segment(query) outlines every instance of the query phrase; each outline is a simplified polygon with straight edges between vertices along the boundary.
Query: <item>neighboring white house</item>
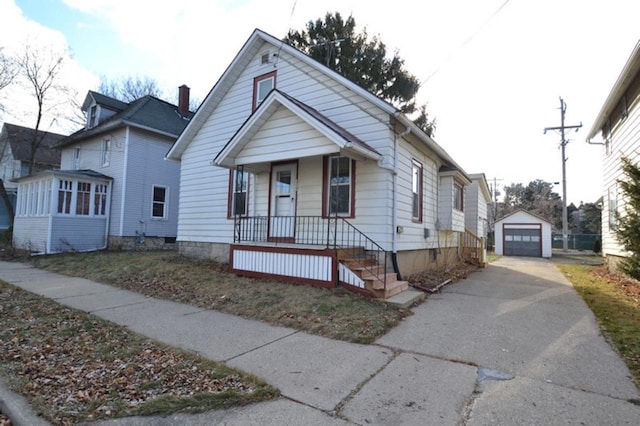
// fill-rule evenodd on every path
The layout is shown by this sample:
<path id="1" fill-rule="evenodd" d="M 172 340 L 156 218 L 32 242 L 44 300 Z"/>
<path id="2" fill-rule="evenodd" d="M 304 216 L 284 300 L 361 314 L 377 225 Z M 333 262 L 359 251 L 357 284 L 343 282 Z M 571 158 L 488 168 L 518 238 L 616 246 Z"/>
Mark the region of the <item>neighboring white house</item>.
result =
<path id="1" fill-rule="evenodd" d="M 496 255 L 513 256 L 539 257 L 548 258 L 552 257 L 552 223 L 541 217 L 523 210 L 519 210 L 500 219 L 495 222 L 495 251 Z"/>
<path id="2" fill-rule="evenodd" d="M 611 268 L 616 269 L 617 260 L 625 256 L 625 251 L 616 238 L 615 231 L 617 221 L 616 213 L 624 214 L 625 208 L 624 201 L 618 181 L 624 178 L 621 168 L 621 158 L 625 157 L 636 164 L 640 164 L 640 40 L 635 47 L 594 122 L 586 140 L 591 143 L 602 144 L 603 192 L 602 227 L 602 253 Z M 600 136 L 597 141 L 593 140 L 596 136 Z"/>
<path id="3" fill-rule="evenodd" d="M 489 229 L 489 220 L 488 216 L 491 199 L 491 193 L 484 173 L 470 174 L 471 184 L 466 188 L 464 212 L 465 216 L 465 228 L 477 237 L 482 239 L 482 250 L 480 258 L 478 260 L 481 264 L 485 264 L 487 260 L 486 250 L 487 246 L 487 240 Z"/>
<path id="4" fill-rule="evenodd" d="M 255 30 L 205 99 L 201 107 L 166 156 L 181 163 L 180 202 L 178 241 L 180 253 L 230 262 L 231 271 L 241 274 L 273 277 L 331 287 L 339 282 L 364 293 L 385 297 L 407 287 L 397 278 L 442 265 L 459 254 L 465 229 L 464 206 L 465 189 L 472 181 L 447 152 L 396 108 L 271 35 Z"/>
<path id="5" fill-rule="evenodd" d="M 58 145 L 62 151 L 60 172 L 44 172 L 18 179 L 18 196 L 14 229 L 14 243 L 17 247 L 43 253 L 54 253 L 66 251 L 82 251 L 111 248 L 162 247 L 175 244 L 177 233 L 178 199 L 180 165 L 165 160 L 166 153 L 188 122 L 191 115 L 188 110 L 188 87 L 181 86 L 180 105 L 176 106 L 151 96 L 145 96 L 128 104 L 90 90 L 83 105 L 87 120 L 85 128 L 61 140 Z"/>
<path id="6" fill-rule="evenodd" d="M 17 191 L 17 183 L 13 179 L 28 175 L 31 161 L 31 146 L 37 145 L 33 168 L 34 172 L 49 169 L 60 169 L 60 150 L 54 147 L 65 135 L 42 131 L 38 131 L 34 138 L 34 129 L 4 122 L 0 135 L 0 177 L 9 198 L 15 207 L 15 203 Z M 7 229 L 10 225 L 10 217 L 4 202 L 0 199 L 0 230 Z"/>

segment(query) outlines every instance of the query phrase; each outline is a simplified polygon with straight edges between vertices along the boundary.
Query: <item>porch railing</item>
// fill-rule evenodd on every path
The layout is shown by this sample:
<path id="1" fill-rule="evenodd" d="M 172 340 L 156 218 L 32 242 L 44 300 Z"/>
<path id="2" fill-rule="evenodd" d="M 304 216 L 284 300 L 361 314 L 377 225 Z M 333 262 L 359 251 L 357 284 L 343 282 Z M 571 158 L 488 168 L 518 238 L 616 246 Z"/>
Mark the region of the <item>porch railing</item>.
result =
<path id="1" fill-rule="evenodd" d="M 482 264 L 485 262 L 484 255 L 484 246 L 485 242 L 483 237 L 479 237 L 466 228 L 463 234 L 462 249 L 462 257 L 466 260 L 470 262 L 477 262 L 478 264 Z"/>
<path id="2" fill-rule="evenodd" d="M 306 245 L 346 251 L 350 261 L 366 272 L 368 277 L 378 280 L 383 284 L 386 291 L 386 275 L 389 265 L 389 253 L 369 237 L 359 230 L 345 219 L 340 217 L 298 216 L 257 216 L 253 217 L 234 217 L 234 243 L 250 242 L 261 243 Z M 381 265 L 384 273 L 378 274 Z"/>

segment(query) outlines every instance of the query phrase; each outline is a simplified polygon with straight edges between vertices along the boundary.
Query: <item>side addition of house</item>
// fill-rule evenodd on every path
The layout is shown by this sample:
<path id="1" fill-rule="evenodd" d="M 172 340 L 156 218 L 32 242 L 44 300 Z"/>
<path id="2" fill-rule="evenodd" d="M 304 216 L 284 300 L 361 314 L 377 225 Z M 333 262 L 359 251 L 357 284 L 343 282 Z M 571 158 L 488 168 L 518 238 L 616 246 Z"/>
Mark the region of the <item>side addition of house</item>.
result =
<path id="1" fill-rule="evenodd" d="M 41 253 L 96 250 L 106 248 L 156 248 L 174 244 L 177 234 L 178 201 L 180 164 L 165 160 L 165 154 L 187 124 L 192 114 L 188 111 L 189 88 L 183 85 L 180 89 L 180 105 L 176 106 L 152 96 L 145 96 L 130 103 L 126 103 L 91 91 L 87 94 L 83 106 L 87 119 L 85 127 L 60 141 L 58 145 L 61 149 L 61 170 L 38 173 L 18 180 L 18 197 L 14 230 L 14 244 L 18 247 Z"/>
<path id="2" fill-rule="evenodd" d="M 602 229 L 602 252 L 609 266 L 615 270 L 618 260 L 627 255 L 616 238 L 617 213 L 624 214 L 625 209 L 624 202 L 618 181 L 625 178 L 621 169 L 621 158 L 625 157 L 635 164 L 640 164 L 640 40 L 635 47 L 594 122 L 587 137 L 588 142 L 602 144 L 603 190 Z"/>
<path id="3" fill-rule="evenodd" d="M 197 113 L 171 149 L 167 158 L 181 162 L 180 213 L 178 227 L 178 243 L 181 254 L 228 261 L 233 272 L 253 276 L 266 276 L 329 287 L 339 283 L 369 295 L 385 298 L 406 288 L 405 276 L 454 261 L 459 255 L 465 229 L 465 190 L 472 180 L 448 153 L 397 109 L 273 36 L 256 29 L 205 99 Z"/>

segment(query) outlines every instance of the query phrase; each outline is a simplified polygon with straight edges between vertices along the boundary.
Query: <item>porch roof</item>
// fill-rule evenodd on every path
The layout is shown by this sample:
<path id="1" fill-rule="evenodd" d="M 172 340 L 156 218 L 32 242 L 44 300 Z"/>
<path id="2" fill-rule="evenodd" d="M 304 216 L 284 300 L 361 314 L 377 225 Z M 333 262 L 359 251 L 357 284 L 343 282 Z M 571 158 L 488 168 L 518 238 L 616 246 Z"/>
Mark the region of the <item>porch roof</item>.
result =
<path id="1" fill-rule="evenodd" d="M 282 160 L 328 154 L 343 151 L 356 156 L 371 159 L 376 161 L 381 158 L 381 154 L 368 144 L 313 108 L 281 91 L 274 89 L 243 124 L 213 160 L 212 164 L 223 167 L 233 168 L 240 164 L 250 168 L 261 169 L 261 164 L 265 165 L 275 160 Z M 320 145 L 306 140 L 292 145 L 284 152 L 275 153 L 271 150 L 266 149 L 263 156 L 253 156 L 251 161 L 247 157 L 241 158 L 243 152 L 258 133 L 277 111 L 282 108 L 286 109 L 302 123 L 306 123 L 309 127 L 324 137 L 328 143 Z M 276 135 L 285 135 L 287 124 L 275 129 Z"/>
<path id="2" fill-rule="evenodd" d="M 45 179 L 51 177 L 60 177 L 69 179 L 87 179 L 105 181 L 113 181 L 112 177 L 103 174 L 90 169 L 85 169 L 81 170 L 47 170 L 41 171 L 32 175 L 25 176 L 14 179 L 12 179 L 12 182 L 20 182 L 24 181 Z"/>

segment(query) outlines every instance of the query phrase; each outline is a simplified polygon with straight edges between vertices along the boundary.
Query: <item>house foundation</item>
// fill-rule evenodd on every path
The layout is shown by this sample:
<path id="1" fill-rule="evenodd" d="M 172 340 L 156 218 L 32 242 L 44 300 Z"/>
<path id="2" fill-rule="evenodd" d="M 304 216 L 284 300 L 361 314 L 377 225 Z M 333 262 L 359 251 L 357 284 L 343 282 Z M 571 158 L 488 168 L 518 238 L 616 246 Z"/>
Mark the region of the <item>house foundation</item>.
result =
<path id="1" fill-rule="evenodd" d="M 188 257 L 199 259 L 211 260 L 222 263 L 229 263 L 230 248 L 229 244 L 220 243 L 185 241 L 178 241 L 178 250 L 181 255 Z"/>

